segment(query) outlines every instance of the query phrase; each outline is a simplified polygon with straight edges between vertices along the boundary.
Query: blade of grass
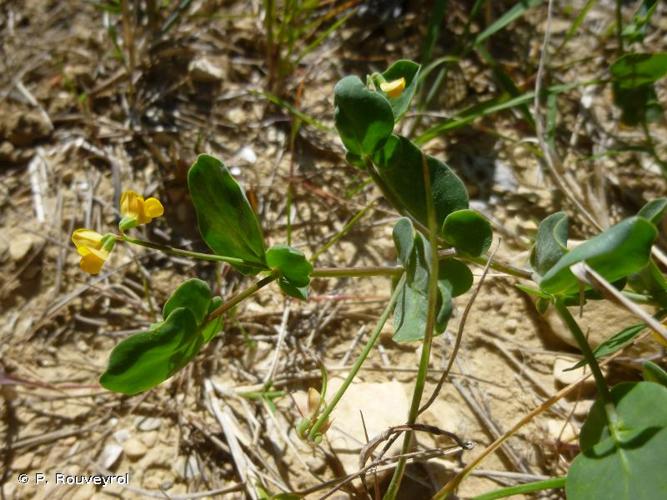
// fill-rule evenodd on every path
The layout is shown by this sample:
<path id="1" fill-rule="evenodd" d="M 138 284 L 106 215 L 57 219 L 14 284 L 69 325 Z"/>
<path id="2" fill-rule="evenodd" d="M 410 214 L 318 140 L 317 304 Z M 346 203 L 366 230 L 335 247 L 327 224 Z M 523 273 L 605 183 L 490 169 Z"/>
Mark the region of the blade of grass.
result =
<path id="1" fill-rule="evenodd" d="M 503 488 L 484 494 L 475 497 L 471 500 L 493 500 L 501 498 L 505 498 L 510 496 L 529 493 L 543 490 L 564 488 L 566 479 L 565 477 L 556 477 L 538 481 Z"/>
<path id="2" fill-rule="evenodd" d="M 422 65 L 428 64 L 431 60 L 432 52 L 440 33 L 440 27 L 443 21 L 445 13 L 447 8 L 448 0 L 436 0 L 432 8 L 431 8 L 429 24 L 428 25 L 426 37 L 423 44 L 420 60 Z"/>
<path id="3" fill-rule="evenodd" d="M 502 66 L 491 54 L 491 53 L 481 46 L 477 46 L 476 49 L 479 55 L 489 64 L 496 79 L 504 90 L 513 97 L 517 97 L 521 95 L 521 92 L 519 88 L 514 82 L 510 75 L 506 72 Z M 531 127 L 535 126 L 532 114 L 527 104 L 519 104 L 518 107 L 525 120 L 529 123 Z"/>
<path id="4" fill-rule="evenodd" d="M 500 31 L 524 14 L 529 9 L 543 3 L 543 0 L 521 0 L 488 27 L 475 38 L 475 45 L 479 45 L 499 31 Z"/>
<path id="5" fill-rule="evenodd" d="M 299 64 L 302 59 L 307 55 L 314 50 L 325 40 L 348 20 L 354 12 L 351 11 L 340 19 L 338 20 L 325 30 L 310 44 L 300 53 L 295 63 L 295 64 Z"/>
<path id="6" fill-rule="evenodd" d="M 302 112 L 290 103 L 271 93 L 266 91 L 252 91 L 252 93 L 262 96 L 274 104 L 285 109 L 295 116 L 302 120 L 306 123 L 320 130 L 333 133 L 334 129 L 320 122 L 314 118 Z"/>
<path id="7" fill-rule="evenodd" d="M 585 19 L 588 13 L 595 4 L 597 4 L 598 0 L 587 0 L 586 4 L 582 8 L 566 33 L 564 39 L 555 51 L 554 58 L 570 40 L 574 36 Z"/>
<path id="8" fill-rule="evenodd" d="M 417 144 L 422 145 L 443 133 L 460 128 L 480 117 L 486 116 L 530 102 L 534 99 L 534 91 L 529 91 L 518 96 L 512 97 L 506 94 L 483 102 L 472 106 L 462 111 L 459 115 L 438 124 L 426 130 L 413 141 Z M 599 80 L 593 80 L 584 82 L 574 82 L 569 84 L 559 85 L 555 85 L 544 90 L 546 94 L 559 94 L 578 87 L 582 87 L 599 84 Z"/>

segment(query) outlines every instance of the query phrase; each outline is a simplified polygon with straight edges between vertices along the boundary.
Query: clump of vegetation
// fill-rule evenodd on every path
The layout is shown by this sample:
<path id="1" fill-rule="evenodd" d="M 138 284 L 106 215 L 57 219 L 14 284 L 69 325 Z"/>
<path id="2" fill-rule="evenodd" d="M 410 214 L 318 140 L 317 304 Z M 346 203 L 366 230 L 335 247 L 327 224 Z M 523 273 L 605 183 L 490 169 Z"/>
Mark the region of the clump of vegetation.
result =
<path id="1" fill-rule="evenodd" d="M 482 214 L 470 208 L 465 185 L 444 162 L 423 152 L 411 139 L 395 133 L 396 125 L 407 111 L 418 87 L 421 66 L 405 59 L 363 81 L 355 75 L 341 79 L 334 88 L 335 124 L 347 152 L 348 162 L 367 173 L 401 216 L 392 231 L 399 265 L 389 267 L 317 269 L 301 250 L 282 243 L 267 248 L 259 220 L 238 183 L 219 159 L 201 154 L 189 170 L 188 183 L 202 239 L 213 253 L 205 254 L 177 249 L 131 237 L 127 232 L 164 214 L 161 202 L 129 191 L 122 196 L 119 232 L 102 235 L 86 229 L 75 230 L 72 238 L 80 253 L 82 270 L 97 274 L 116 243 L 141 245 L 194 259 L 225 262 L 244 275 L 260 279 L 231 298 L 214 297 L 206 282 L 195 278 L 183 282 L 162 307 L 163 320 L 119 343 L 111 353 L 106 371 L 99 377 L 102 387 L 131 396 L 157 386 L 188 364 L 219 331 L 223 314 L 273 282 L 289 297 L 307 301 L 311 278 L 378 275 L 392 277 L 392 294 L 366 346 L 336 394 L 326 401 L 326 382 L 321 395 L 313 389 L 309 395 L 309 416 L 299 424 L 298 435 L 320 443 L 330 423 L 329 417 L 374 346 L 386 321 L 393 315 L 395 342 L 421 342 L 422 350 L 402 450 L 408 452 L 413 427 L 447 378 L 450 365 L 427 403 L 422 403 L 433 338 L 445 330 L 453 310 L 453 299 L 469 290 L 474 282 L 470 265 L 496 268 L 533 282 L 520 288 L 535 297 L 540 313 L 553 306 L 576 340 L 595 379 L 599 395 L 580 434 L 581 450 L 566 477 L 523 485 L 523 492 L 563 486 L 569 498 L 658 498 L 666 487 L 660 465 L 667 449 L 667 374 L 656 363 L 645 364 L 645 381 L 627 382 L 609 387 L 599 367 L 599 360 L 628 342 L 646 326 L 653 329 L 662 342 L 667 342 L 667 331 L 660 321 L 667 308 L 667 280 L 651 255 L 667 205 L 667 197 L 651 201 L 638 212 L 570 250 L 568 246 L 568 217 L 563 211 L 548 216 L 540 223 L 531 256 L 531 274 L 495 260 L 490 250 L 493 237 L 491 224 Z M 593 349 L 567 307 L 596 300 L 612 300 L 641 317 L 642 323 Z M 395 499 L 407 462 L 401 457 L 384 498 Z M 447 497 L 470 469 L 470 465 L 443 488 L 436 498 Z M 617 78 L 623 66 L 645 75 L 644 65 L 629 64 L 627 56 L 614 65 Z M 659 312 L 651 317 L 634 303 L 653 304 Z M 644 86 L 654 80 L 635 78 L 631 81 Z"/>

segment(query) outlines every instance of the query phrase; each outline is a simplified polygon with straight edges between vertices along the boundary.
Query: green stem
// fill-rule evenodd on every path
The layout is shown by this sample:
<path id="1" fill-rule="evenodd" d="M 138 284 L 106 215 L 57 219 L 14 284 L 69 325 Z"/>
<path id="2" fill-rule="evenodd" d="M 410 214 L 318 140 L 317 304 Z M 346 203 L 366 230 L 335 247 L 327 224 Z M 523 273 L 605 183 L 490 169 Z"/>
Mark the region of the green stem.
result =
<path id="1" fill-rule="evenodd" d="M 555 304 L 556 310 L 574 337 L 591 369 L 597 388 L 600 397 L 604 405 L 611 433 L 614 435 L 618 422 L 618 417 L 616 413 L 614 404 L 605 379 L 602 373 L 596 358 L 589 345 L 583 332 L 561 298 L 557 298 Z"/>
<path id="2" fill-rule="evenodd" d="M 532 274 L 530 271 L 500 262 L 494 259 L 490 266 L 494 270 L 520 278 L 527 279 L 532 279 Z M 484 267 L 489 259 L 485 257 L 474 257 L 457 254 L 453 258 L 467 262 L 477 264 Z"/>
<path id="3" fill-rule="evenodd" d="M 233 296 L 226 302 L 222 304 L 208 315 L 206 322 L 210 321 L 218 317 L 239 303 L 252 295 L 278 278 L 278 272 L 272 272 L 272 274 L 261 279 L 252 285 Z"/>
<path id="4" fill-rule="evenodd" d="M 116 237 L 118 241 L 123 241 L 144 247 L 158 250 L 170 255 L 187 257 L 199 260 L 222 262 L 250 267 L 254 267 L 260 270 L 268 271 L 267 267 L 263 265 L 246 261 L 239 258 L 197 252 L 181 249 L 130 237 L 124 234 Z M 329 267 L 315 268 L 311 274 L 311 278 L 330 278 L 353 277 L 388 276 L 399 276 L 403 271 L 402 266 L 369 266 L 367 267 L 349 267 L 333 268 Z"/>
<path id="5" fill-rule="evenodd" d="M 428 286 L 428 304 L 427 317 L 419 366 L 408 416 L 407 425 L 413 425 L 416 421 L 418 416 L 427 376 L 436 319 L 436 308 L 438 296 L 438 276 L 439 258 L 437 248 L 437 230 L 435 210 L 431 194 L 431 184 L 430 173 L 425 155 L 422 152 L 422 167 L 426 197 L 429 243 L 430 243 L 431 257 Z M 407 462 L 406 455 L 409 451 L 413 436 L 413 431 L 405 433 L 402 446 L 401 457 L 396 465 L 391 481 L 383 498 L 385 500 L 395 500 L 398 493 Z"/>
<path id="6" fill-rule="evenodd" d="M 117 240 L 161 251 L 169 255 L 186 257 L 205 261 L 222 262 L 255 268 L 259 270 L 269 270 L 265 265 L 251 262 L 238 258 L 198 252 L 186 250 L 138 239 L 123 234 L 115 236 Z M 404 270 L 401 266 L 370 266 L 368 267 L 347 267 L 335 268 L 327 267 L 315 268 L 311 274 L 311 278 L 369 277 L 374 276 L 399 276 Z M 494 260 L 490 266 L 494 270 L 520 278 L 531 279 L 531 273 L 527 270 Z M 484 266 L 488 259 L 484 257 L 472 257 L 455 253 L 452 248 L 438 251 L 438 256 L 442 258 L 450 256 L 459 260 Z M 427 231 L 425 235 L 431 233 Z"/>
<path id="7" fill-rule="evenodd" d="M 325 408 L 311 428 L 308 434 L 308 439 L 312 440 L 319 430 L 324 424 L 337 404 L 340 400 L 355 377 L 376 343 L 382 330 L 394 307 L 405 280 L 405 276 L 402 275 L 378 321 L 364 349 L 352 366 L 349 373 L 331 400 L 325 407 Z"/>
<path id="8" fill-rule="evenodd" d="M 404 271 L 402 266 L 387 267 L 379 266 L 368 266 L 370 267 L 347 268 L 337 268 L 325 267 L 315 268 L 311 273 L 311 278 L 329 278 L 352 277 L 388 276 L 389 277 L 400 276 Z"/>
<path id="9" fill-rule="evenodd" d="M 256 268 L 259 270 L 269 270 L 264 264 L 250 262 L 240 258 L 203 253 L 181 249 L 148 241 L 133 238 L 125 234 L 119 235 L 116 240 L 131 243 L 136 245 L 161 251 L 170 255 L 187 257 L 200 260 L 222 262 Z"/>
<path id="10" fill-rule="evenodd" d="M 501 498 L 505 498 L 514 495 L 524 494 L 549 489 L 563 488 L 565 485 L 566 477 L 558 477 L 556 478 L 552 478 L 503 488 L 481 495 L 475 497 L 471 500 L 493 500 Z"/>

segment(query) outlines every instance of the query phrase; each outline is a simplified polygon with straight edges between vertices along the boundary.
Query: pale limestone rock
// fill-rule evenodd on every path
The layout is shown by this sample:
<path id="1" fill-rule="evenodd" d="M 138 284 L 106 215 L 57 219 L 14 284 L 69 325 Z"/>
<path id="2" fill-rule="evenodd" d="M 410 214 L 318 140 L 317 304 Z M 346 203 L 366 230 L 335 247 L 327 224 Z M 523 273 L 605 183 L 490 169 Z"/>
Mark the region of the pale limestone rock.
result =
<path id="1" fill-rule="evenodd" d="M 111 469 L 118 460 L 123 452 L 123 447 L 118 444 L 114 443 L 108 443 L 104 448 L 99 456 L 97 461 L 106 469 Z"/>
<path id="2" fill-rule="evenodd" d="M 571 421 L 565 422 L 562 419 L 550 418 L 544 423 L 551 442 L 576 443 L 579 435 L 579 430 L 575 424 Z"/>
<path id="3" fill-rule="evenodd" d="M 123 448 L 126 455 L 129 459 L 135 461 L 139 459 L 145 455 L 147 451 L 146 446 L 139 439 L 133 438 L 129 438 L 124 444 Z"/>
<path id="4" fill-rule="evenodd" d="M 350 473 L 358 470 L 359 451 L 366 442 L 363 425 L 360 415 L 362 411 L 368 436 L 372 439 L 383 432 L 389 427 L 399 425 L 404 423 L 408 413 L 410 403 L 402 385 L 396 381 L 373 383 L 355 382 L 350 386 L 332 414 L 332 425 L 326 434 L 327 438 L 343 463 L 346 472 Z M 329 381 L 328 398 L 340 387 L 343 379 L 338 377 Z M 398 438 L 386 456 L 390 456 L 398 452 L 403 440 Z"/>
<path id="5" fill-rule="evenodd" d="M 586 365 L 573 370 L 568 370 L 573 366 L 580 361 L 580 358 L 565 356 L 559 356 L 554 359 L 553 370 L 553 375 L 556 388 L 560 388 L 571 384 L 577 381 L 586 374 L 591 372 Z M 589 394 L 595 390 L 595 383 L 592 376 L 580 384 L 581 394 Z"/>
<path id="6" fill-rule="evenodd" d="M 605 300 L 590 300 L 583 307 L 583 316 L 579 317 L 580 311 L 578 306 L 569 307 L 570 312 L 575 318 L 582 331 L 587 335 L 589 343 L 593 348 L 625 328 L 640 322 L 638 318 L 625 310 Z M 572 335 L 553 308 L 552 306 L 546 315 L 546 319 L 554 335 L 564 342 L 573 347 L 578 348 L 576 341 Z M 653 313 L 648 309 L 649 314 Z"/>
<path id="7" fill-rule="evenodd" d="M 35 238 L 33 235 L 26 233 L 17 236 L 12 239 L 9 244 L 9 254 L 11 259 L 15 261 L 19 261 L 26 257 L 32 248 L 35 242 Z"/>

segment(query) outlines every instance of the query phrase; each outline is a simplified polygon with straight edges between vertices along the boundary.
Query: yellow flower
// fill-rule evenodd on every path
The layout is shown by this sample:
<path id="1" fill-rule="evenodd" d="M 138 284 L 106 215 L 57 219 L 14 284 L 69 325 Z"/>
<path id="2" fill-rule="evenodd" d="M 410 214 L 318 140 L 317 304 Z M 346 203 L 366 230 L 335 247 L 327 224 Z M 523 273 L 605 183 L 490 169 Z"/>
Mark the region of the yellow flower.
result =
<path id="1" fill-rule="evenodd" d="M 121 230 L 129 229 L 138 225 L 150 223 L 155 218 L 162 216 L 164 212 L 164 207 L 158 199 L 153 197 L 144 200 L 144 198 L 134 191 L 127 191 L 122 194 L 120 202 L 120 209 L 123 219 L 119 225 Z"/>
<path id="2" fill-rule="evenodd" d="M 388 82 L 384 82 L 380 83 L 380 89 L 387 94 L 390 98 L 396 98 L 400 96 L 405 88 L 406 84 L 406 81 L 404 77 Z"/>
<path id="3" fill-rule="evenodd" d="M 81 257 L 80 266 L 82 270 L 92 275 L 98 274 L 108 257 L 116 239 L 112 236 L 105 236 L 89 229 L 76 229 L 72 235 L 72 240 L 76 247 L 78 252 Z"/>

